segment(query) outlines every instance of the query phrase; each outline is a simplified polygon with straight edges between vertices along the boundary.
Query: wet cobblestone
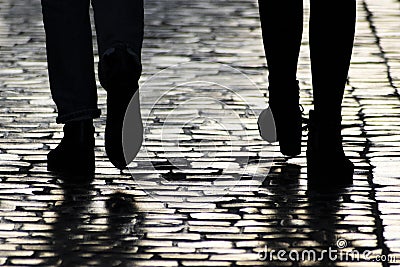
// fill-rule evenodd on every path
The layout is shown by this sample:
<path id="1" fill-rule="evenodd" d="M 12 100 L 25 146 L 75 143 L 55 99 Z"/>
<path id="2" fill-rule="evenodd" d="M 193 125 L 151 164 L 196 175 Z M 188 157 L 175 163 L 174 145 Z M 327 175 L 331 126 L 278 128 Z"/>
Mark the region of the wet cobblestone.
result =
<path id="1" fill-rule="evenodd" d="M 46 154 L 62 139 L 61 126 L 55 123 L 55 110 L 48 88 L 44 38 L 39 1 L 27 0 L 0 0 L 0 184 L 0 266 L 322 266 L 400 266 L 400 207 L 400 133 L 400 44 L 400 2 L 393 0 L 359 0 L 357 34 L 348 85 L 345 93 L 343 113 L 345 150 L 356 166 L 354 186 L 335 194 L 315 194 L 307 191 L 305 160 L 305 134 L 301 157 L 284 158 L 272 147 L 270 151 L 259 152 L 261 141 L 254 120 L 247 119 L 245 127 L 231 116 L 225 117 L 224 130 L 215 123 L 199 123 L 197 128 L 185 128 L 184 134 L 175 132 L 173 126 L 180 125 L 204 109 L 208 115 L 223 118 L 217 105 L 207 100 L 184 106 L 170 120 L 172 127 L 160 130 L 161 121 L 168 115 L 168 108 L 194 93 L 188 87 L 162 98 L 167 107 L 155 109 L 151 115 L 154 120 L 147 137 L 147 154 L 141 151 L 129 171 L 119 172 L 108 162 L 104 149 L 104 114 L 96 123 L 96 175 L 90 183 L 69 180 L 46 172 Z M 144 73 L 141 81 L 142 85 L 161 70 L 175 64 L 190 63 L 183 73 L 167 73 L 169 78 L 151 85 L 162 90 L 194 77 L 208 77 L 218 84 L 233 79 L 233 72 L 221 72 L 215 67 L 218 62 L 243 71 L 266 94 L 266 69 L 256 1 L 220 1 L 146 0 L 146 33 L 143 52 Z M 347 241 L 343 251 L 371 251 L 371 255 L 397 256 L 397 262 L 315 261 L 262 261 L 257 254 L 265 248 L 300 251 L 308 249 L 322 250 L 337 246 L 337 239 Z M 301 100 L 306 112 L 312 107 L 308 40 L 305 34 L 300 59 Z M 236 114 L 245 114 L 249 109 L 239 98 L 218 90 L 206 90 L 200 90 L 200 96 L 229 101 Z M 240 174 L 244 166 L 254 167 L 257 162 L 259 172 L 271 170 L 264 182 L 244 177 L 232 187 L 232 179 Z M 243 84 L 241 94 L 259 102 L 257 91 Z M 105 91 L 99 87 L 99 103 L 105 115 Z"/>

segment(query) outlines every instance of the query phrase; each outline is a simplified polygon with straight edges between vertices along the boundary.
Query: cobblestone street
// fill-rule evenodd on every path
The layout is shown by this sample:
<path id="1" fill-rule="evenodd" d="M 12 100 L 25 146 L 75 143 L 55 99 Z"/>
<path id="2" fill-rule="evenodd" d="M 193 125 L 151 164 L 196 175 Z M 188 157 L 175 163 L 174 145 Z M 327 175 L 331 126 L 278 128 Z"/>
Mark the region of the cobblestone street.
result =
<path id="1" fill-rule="evenodd" d="M 256 118 L 252 110 L 266 105 L 267 70 L 262 43 L 257 1 L 234 0 L 224 1 L 145 0 L 145 37 L 143 51 L 143 74 L 141 80 L 142 112 L 148 114 L 143 148 L 128 170 L 121 172 L 108 161 L 104 148 L 106 93 L 98 84 L 99 103 L 103 114 L 96 122 L 96 174 L 92 181 L 86 183 L 57 176 L 46 170 L 46 155 L 62 139 L 62 125 L 55 124 L 56 110 L 49 91 L 44 32 L 39 0 L 0 0 L 0 266 L 314 266 L 375 267 L 400 266 L 400 2 L 396 0 L 358 0 L 358 20 L 354 52 L 343 104 L 343 130 L 345 150 L 356 167 L 353 185 L 338 193 L 317 194 L 307 190 L 305 150 L 308 132 L 303 132 L 302 155 L 292 158 L 283 157 L 276 146 L 263 141 L 259 135 Z M 296 261 L 260 258 L 265 251 L 282 250 L 301 253 L 305 250 L 323 251 L 331 249 L 354 254 L 351 258 Z M 305 28 L 298 72 L 301 90 L 301 102 L 307 115 L 312 106 L 312 95 L 307 30 Z M 354 253 L 370 252 L 370 259 L 355 260 Z M 207 85 L 189 82 L 197 80 L 208 81 Z"/>

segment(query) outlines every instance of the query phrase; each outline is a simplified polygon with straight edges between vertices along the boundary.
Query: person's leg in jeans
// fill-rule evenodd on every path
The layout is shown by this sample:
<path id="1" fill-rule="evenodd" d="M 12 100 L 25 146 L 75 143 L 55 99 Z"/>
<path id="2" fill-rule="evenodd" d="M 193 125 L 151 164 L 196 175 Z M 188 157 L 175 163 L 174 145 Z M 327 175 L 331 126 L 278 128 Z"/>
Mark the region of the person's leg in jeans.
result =
<path id="1" fill-rule="evenodd" d="M 259 8 L 263 39 L 269 74 L 269 104 L 275 120 L 276 131 L 280 146 L 281 152 L 286 155 L 292 156 L 300 154 L 301 150 L 301 112 L 299 106 L 299 89 L 296 77 L 298 60 L 301 43 L 303 27 L 303 0 L 295 0 L 288 3 L 284 1 L 270 0 L 259 0 Z"/>
<path id="2" fill-rule="evenodd" d="M 310 113 L 311 125 L 307 152 L 308 164 L 308 176 L 316 182 L 327 183 L 326 179 L 333 179 L 337 182 L 351 182 L 354 166 L 345 156 L 343 151 L 341 133 L 341 106 L 349 68 L 354 39 L 356 15 L 356 0 L 338 0 L 330 4 L 317 0 L 311 0 L 310 31 L 310 49 L 315 111 Z"/>
<path id="3" fill-rule="evenodd" d="M 48 166 L 49 170 L 66 171 L 73 169 L 79 171 L 94 170 L 94 159 L 93 148 L 94 144 L 92 119 L 100 116 L 100 111 L 97 107 L 97 97 L 92 48 L 92 38 L 89 14 L 89 0 L 42 0 L 43 19 L 46 35 L 46 43 L 50 84 L 52 96 L 56 104 L 58 112 L 57 123 L 64 123 L 64 138 L 58 147 L 50 152 L 48 156 Z"/>
<path id="4" fill-rule="evenodd" d="M 105 137 L 106 152 L 111 162 L 117 167 L 122 169 L 134 158 L 140 147 L 142 140 L 142 131 L 138 93 L 138 83 L 141 73 L 141 51 L 143 39 L 143 21 L 144 17 L 143 4 L 143 0 L 93 0 L 92 3 L 94 10 L 95 21 L 98 43 L 100 63 L 99 64 L 99 78 L 102 85 L 107 91 L 107 121 Z M 122 131 L 125 113 L 132 98 L 134 103 L 128 112 L 130 125 Z M 123 149 L 122 139 L 123 135 L 125 147 L 127 151 Z"/>

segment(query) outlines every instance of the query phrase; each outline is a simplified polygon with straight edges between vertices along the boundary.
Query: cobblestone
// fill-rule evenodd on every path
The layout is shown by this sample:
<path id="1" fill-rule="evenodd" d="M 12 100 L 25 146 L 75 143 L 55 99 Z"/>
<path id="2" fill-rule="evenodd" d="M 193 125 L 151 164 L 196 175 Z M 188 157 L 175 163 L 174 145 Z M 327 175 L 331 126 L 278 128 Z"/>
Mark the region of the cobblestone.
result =
<path id="1" fill-rule="evenodd" d="M 151 83 L 152 92 L 144 92 L 143 111 L 150 110 L 151 99 L 158 98 L 165 88 L 176 88 L 162 96 L 157 106 L 149 114 L 150 123 L 146 135 L 146 151 L 141 151 L 128 171 L 120 172 L 108 162 L 104 149 L 104 114 L 96 123 L 96 174 L 90 184 L 67 180 L 46 171 L 46 154 L 62 139 L 61 126 L 55 123 L 55 107 L 50 97 L 45 52 L 45 41 L 39 0 L 0 0 L 0 202 L 0 266 L 318 266 L 375 267 L 400 266 L 400 207 L 400 164 L 400 88 L 400 2 L 395 0 L 359 0 L 357 33 L 348 84 L 346 88 L 343 109 L 345 150 L 356 166 L 354 185 L 335 195 L 313 194 L 307 191 L 305 149 L 305 134 L 301 156 L 294 158 L 281 157 L 274 146 L 266 147 L 259 137 L 256 122 L 250 118 L 251 108 L 243 101 L 244 97 L 254 103 L 264 102 L 259 91 L 242 79 L 237 79 L 233 70 L 221 69 L 219 64 L 225 64 L 241 71 L 260 88 L 262 94 L 267 94 L 267 71 L 262 44 L 256 0 L 211 1 L 145 0 L 146 37 L 144 42 L 142 86 Z M 336 262 L 292 261 L 285 262 L 260 260 L 259 255 L 265 248 L 290 251 L 337 249 L 337 240 L 346 240 L 344 250 L 371 251 L 371 255 L 397 257 L 397 261 L 370 262 L 345 260 Z M 305 33 L 300 58 L 301 101 L 307 114 L 312 105 L 308 39 Z M 194 79 L 223 84 L 234 81 L 238 94 L 215 85 L 181 85 Z M 99 86 L 99 104 L 105 115 L 106 92 Z M 247 174 L 238 179 L 244 171 L 268 175 L 264 182 Z M 158 73 L 173 64 L 188 64 L 178 72 L 174 68 Z M 155 74 L 164 79 L 155 79 Z"/>

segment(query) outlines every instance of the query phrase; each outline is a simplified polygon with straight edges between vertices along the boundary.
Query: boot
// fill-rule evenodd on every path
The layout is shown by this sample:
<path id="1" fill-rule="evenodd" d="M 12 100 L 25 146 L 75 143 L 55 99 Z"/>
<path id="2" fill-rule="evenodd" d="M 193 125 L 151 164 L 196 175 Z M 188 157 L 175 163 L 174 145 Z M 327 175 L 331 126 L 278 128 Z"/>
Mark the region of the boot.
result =
<path id="1" fill-rule="evenodd" d="M 299 103 L 299 88 L 298 81 L 293 84 L 286 90 L 278 90 L 281 88 L 269 88 L 269 104 L 274 118 L 277 137 L 277 141 L 279 141 L 280 149 L 281 153 L 288 156 L 295 156 L 301 153 L 302 122 L 302 114 Z"/>
<path id="2" fill-rule="evenodd" d="M 69 122 L 65 124 L 63 129 L 64 133 L 64 136 L 59 145 L 47 154 L 47 169 L 50 171 L 69 174 L 89 174 L 94 172 L 95 168 L 95 164 L 94 147 L 95 143 L 94 138 L 94 129 L 92 120 L 85 120 L 81 121 Z"/>
<path id="3" fill-rule="evenodd" d="M 341 132 L 341 117 L 334 121 L 333 121 L 323 117 L 311 110 L 310 112 L 309 129 L 307 148 L 307 170 L 308 182 L 310 187 L 323 188 L 327 189 L 331 187 L 343 186 L 351 184 L 353 179 L 354 165 L 345 155 L 343 150 Z"/>
<path id="4" fill-rule="evenodd" d="M 120 169 L 124 169 L 137 154 L 141 146 L 143 135 L 143 130 L 140 113 L 140 107 L 138 99 L 138 83 L 141 73 L 141 66 L 139 58 L 128 46 L 122 43 L 118 43 L 104 53 L 99 63 L 99 78 L 102 85 L 107 90 L 107 118 L 105 134 L 105 147 L 107 155 L 114 166 Z M 133 108 L 129 111 L 131 120 L 128 122 L 133 124 L 128 127 L 129 136 L 123 140 L 123 134 L 124 120 L 128 107 Z M 124 144 L 129 147 L 129 157 L 124 150 Z M 134 107 L 128 106 L 133 98 Z"/>

